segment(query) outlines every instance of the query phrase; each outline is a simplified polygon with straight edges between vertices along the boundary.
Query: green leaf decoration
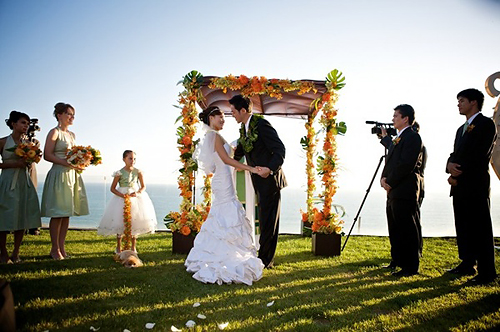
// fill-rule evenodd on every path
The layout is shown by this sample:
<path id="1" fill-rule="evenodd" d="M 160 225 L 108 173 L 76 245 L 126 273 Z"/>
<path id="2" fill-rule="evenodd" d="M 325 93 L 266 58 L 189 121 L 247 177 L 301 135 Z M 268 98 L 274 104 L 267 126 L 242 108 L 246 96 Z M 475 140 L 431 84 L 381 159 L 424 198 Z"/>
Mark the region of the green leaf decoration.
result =
<path id="1" fill-rule="evenodd" d="M 331 83 L 333 89 L 335 90 L 339 90 L 345 86 L 345 77 L 342 76 L 342 72 L 341 72 L 336 69 L 334 69 L 327 75 L 326 80 Z"/>
<path id="2" fill-rule="evenodd" d="M 341 135 L 345 135 L 345 134 L 347 130 L 347 126 L 345 122 L 341 122 L 336 125 L 337 133 Z"/>
<path id="3" fill-rule="evenodd" d="M 305 136 L 300 139 L 300 143 L 305 151 L 306 149 L 307 151 L 307 149 L 309 145 L 309 143 L 307 139 L 307 136 Z"/>

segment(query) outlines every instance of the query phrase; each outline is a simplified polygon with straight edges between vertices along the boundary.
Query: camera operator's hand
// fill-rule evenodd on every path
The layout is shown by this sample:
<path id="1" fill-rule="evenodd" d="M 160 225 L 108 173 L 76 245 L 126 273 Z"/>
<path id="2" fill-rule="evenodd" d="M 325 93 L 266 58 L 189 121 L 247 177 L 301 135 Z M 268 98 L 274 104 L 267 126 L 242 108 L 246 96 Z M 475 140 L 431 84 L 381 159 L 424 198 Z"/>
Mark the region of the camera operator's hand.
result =
<path id="1" fill-rule="evenodd" d="M 456 186 L 458 183 L 457 179 L 452 176 L 451 175 L 448 179 L 448 183 L 452 186 Z"/>
<path id="2" fill-rule="evenodd" d="M 384 176 L 383 178 L 381 178 L 380 182 L 382 187 L 387 191 L 388 194 L 389 192 L 392 188 L 391 186 L 387 184 L 386 179 Z"/>
<path id="3" fill-rule="evenodd" d="M 450 174 L 454 177 L 457 177 L 461 175 L 462 173 L 462 171 L 460 169 L 461 165 L 456 163 L 449 162 L 447 165 L 447 169 Z"/>
<path id="4" fill-rule="evenodd" d="M 382 138 L 387 136 L 387 129 L 386 131 L 385 127 L 381 126 L 381 135 L 380 133 L 379 138 Z"/>

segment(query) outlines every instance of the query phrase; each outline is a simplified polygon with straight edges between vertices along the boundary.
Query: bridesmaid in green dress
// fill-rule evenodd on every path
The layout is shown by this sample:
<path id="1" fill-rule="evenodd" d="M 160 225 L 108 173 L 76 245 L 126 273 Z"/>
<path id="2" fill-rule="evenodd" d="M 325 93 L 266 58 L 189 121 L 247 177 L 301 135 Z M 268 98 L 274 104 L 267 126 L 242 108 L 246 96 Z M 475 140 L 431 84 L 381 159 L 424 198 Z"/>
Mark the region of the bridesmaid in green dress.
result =
<path id="1" fill-rule="evenodd" d="M 2 157 L 0 180 L 0 262 L 5 263 L 20 262 L 19 253 L 20 246 L 26 229 L 36 228 L 41 226 L 39 203 L 35 187 L 32 182 L 28 172 L 28 165 L 18 156 L 13 152 L 8 150 L 21 142 L 27 131 L 31 120 L 27 114 L 15 111 L 11 111 L 9 119 L 5 121 L 12 131 L 11 135 L 0 139 L 0 153 Z M 6 245 L 7 233 L 14 232 L 14 248 L 11 256 L 9 257 Z"/>
<path id="2" fill-rule="evenodd" d="M 42 217 L 51 217 L 49 226 L 52 246 L 50 253 L 51 257 L 56 260 L 60 260 L 64 259 L 68 256 L 65 250 L 65 241 L 69 225 L 69 217 L 85 215 L 89 214 L 87 198 L 84 184 L 80 174 L 77 171 L 82 169 L 69 164 L 66 159 L 66 151 L 75 145 L 75 134 L 67 129 L 73 123 L 75 115 L 75 109 L 70 105 L 62 102 L 55 105 L 54 115 L 58 122 L 58 126 L 50 130 L 47 136 L 44 152 L 44 159 L 53 164 L 47 175 L 44 185 L 42 198 L 41 211 Z"/>

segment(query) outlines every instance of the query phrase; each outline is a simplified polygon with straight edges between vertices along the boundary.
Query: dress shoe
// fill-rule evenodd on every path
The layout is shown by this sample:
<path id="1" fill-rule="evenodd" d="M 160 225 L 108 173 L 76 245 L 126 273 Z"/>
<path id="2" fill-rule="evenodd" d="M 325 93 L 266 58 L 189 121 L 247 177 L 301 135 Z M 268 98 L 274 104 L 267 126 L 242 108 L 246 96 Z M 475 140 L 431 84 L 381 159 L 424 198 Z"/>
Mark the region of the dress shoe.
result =
<path id="1" fill-rule="evenodd" d="M 393 270 L 397 268 L 397 264 L 395 262 L 391 261 L 389 265 L 383 266 L 383 268 L 389 269 Z"/>
<path id="2" fill-rule="evenodd" d="M 477 275 L 471 279 L 470 278 L 470 282 L 475 284 L 482 285 L 488 284 L 494 282 L 497 276 L 498 275 L 488 275 L 486 276 L 479 274 Z"/>
<path id="3" fill-rule="evenodd" d="M 273 269 L 274 267 L 274 262 L 272 262 L 268 264 L 264 267 L 267 269 Z"/>
<path id="4" fill-rule="evenodd" d="M 463 275 L 474 275 L 476 274 L 476 270 L 475 267 L 468 267 L 460 266 L 460 265 L 456 267 L 448 270 L 446 271 L 449 273 Z"/>
<path id="5" fill-rule="evenodd" d="M 393 272 L 392 275 L 392 276 L 399 277 L 407 277 L 415 275 L 419 274 L 417 273 L 419 272 L 415 271 L 406 270 L 403 269 L 397 272 Z"/>

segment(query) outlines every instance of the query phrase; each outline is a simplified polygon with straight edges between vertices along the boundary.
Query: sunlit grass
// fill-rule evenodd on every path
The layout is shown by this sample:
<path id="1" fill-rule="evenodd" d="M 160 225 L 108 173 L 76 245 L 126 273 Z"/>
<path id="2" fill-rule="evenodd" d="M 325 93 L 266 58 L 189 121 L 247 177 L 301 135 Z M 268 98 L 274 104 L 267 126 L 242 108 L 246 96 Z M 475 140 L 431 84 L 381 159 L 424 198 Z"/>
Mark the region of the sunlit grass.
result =
<path id="1" fill-rule="evenodd" d="M 389 241 L 384 237 L 353 236 L 341 256 L 330 258 L 314 256 L 311 252 L 311 239 L 298 236 L 280 236 L 275 269 L 264 271 L 264 277 L 250 287 L 243 285 L 206 285 L 195 281 L 183 266 L 185 255 L 172 254 L 171 234 L 162 233 L 141 237 L 138 242 L 139 255 L 144 262 L 144 267 L 130 270 L 113 261 L 114 238 L 98 237 L 95 231 L 69 231 L 67 248 L 72 258 L 62 261 L 52 261 L 48 255 L 50 241 L 48 232 L 44 230 L 40 236 L 26 236 L 22 248 L 23 263 L 13 265 L 0 265 L 0 278 L 9 280 L 14 294 L 18 327 L 19 331 L 88 331 L 92 325 L 102 331 L 145 330 L 146 323 L 155 323 L 154 331 L 170 331 L 171 325 L 187 330 L 185 324 L 189 319 L 196 322 L 195 331 L 218 331 L 218 323 L 229 322 L 227 330 L 262 331 L 269 330 L 292 331 L 414 330 L 419 331 L 500 329 L 500 282 L 484 286 L 471 285 L 466 277 L 457 278 L 443 272 L 458 263 L 455 240 L 443 238 L 425 239 L 424 255 L 419 275 L 398 280 L 381 267 L 389 262 Z M 207 316 L 205 320 L 197 318 L 198 313 Z M 500 260 L 497 253 L 497 270 L 500 270 Z M 195 302 L 200 302 L 199 308 L 192 307 Z"/>

